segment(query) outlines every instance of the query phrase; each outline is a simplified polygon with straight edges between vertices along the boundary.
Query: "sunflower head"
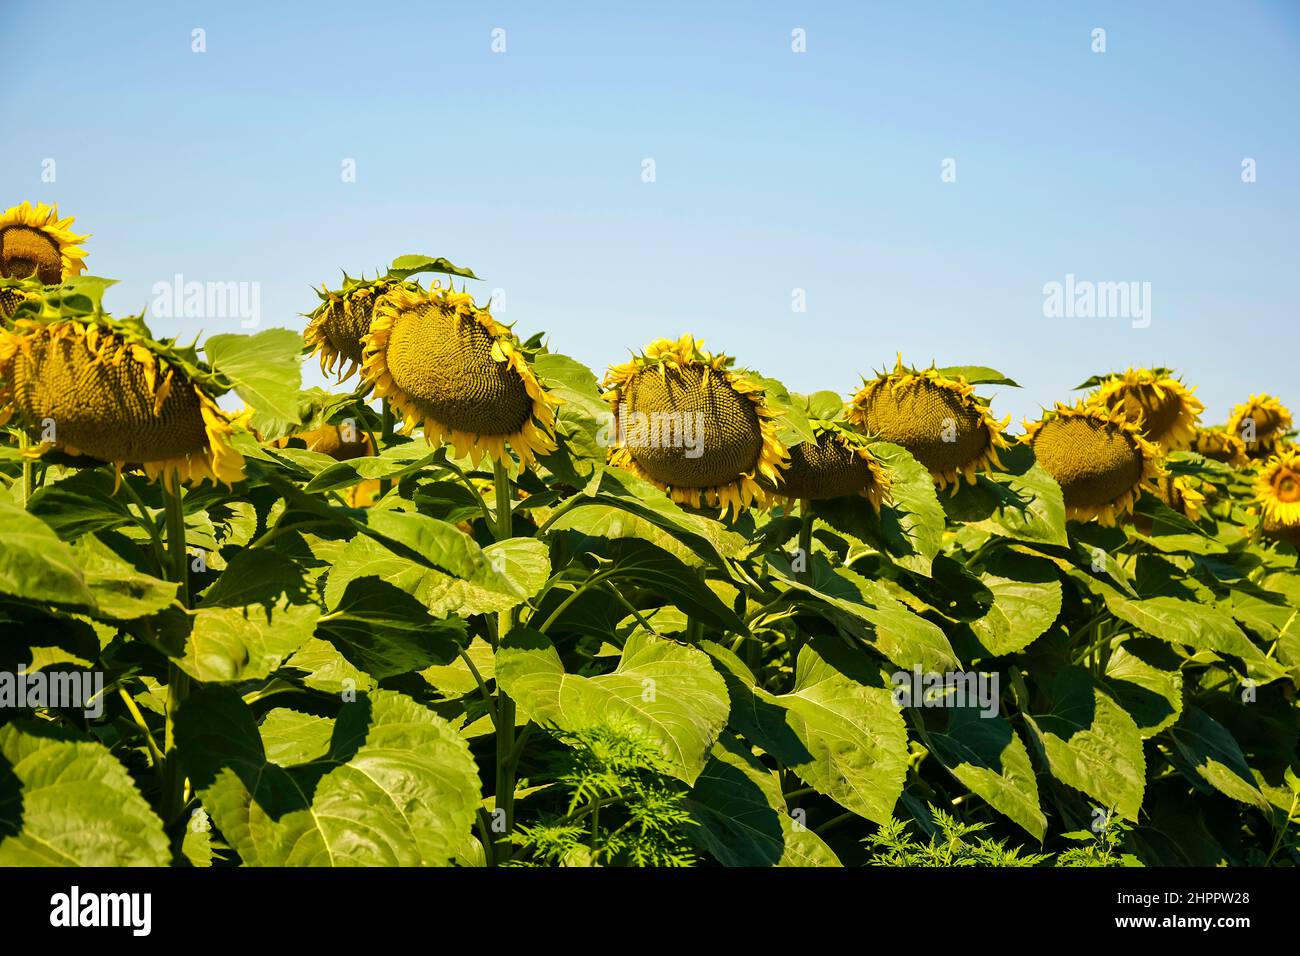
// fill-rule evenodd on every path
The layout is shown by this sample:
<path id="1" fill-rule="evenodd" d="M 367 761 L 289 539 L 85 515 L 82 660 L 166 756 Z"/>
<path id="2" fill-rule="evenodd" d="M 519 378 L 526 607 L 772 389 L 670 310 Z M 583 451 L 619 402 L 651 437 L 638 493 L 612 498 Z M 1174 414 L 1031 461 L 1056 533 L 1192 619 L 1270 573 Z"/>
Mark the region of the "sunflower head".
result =
<path id="1" fill-rule="evenodd" d="M 777 435 L 776 415 L 766 403 L 764 389 L 743 371 L 733 369 L 730 356 L 705 352 L 703 342 L 686 333 L 678 340 L 658 339 L 627 363 L 611 367 L 604 378 L 604 397 L 613 409 L 616 435 L 609 459 L 667 490 L 675 501 L 696 507 L 711 506 L 735 513 L 757 501 L 766 505 L 788 455 Z"/>
<path id="2" fill-rule="evenodd" d="M 1193 449 L 1204 457 L 1236 467 L 1242 467 L 1248 463 L 1245 444 L 1236 432 L 1220 428 L 1199 428 L 1194 439 Z"/>
<path id="3" fill-rule="evenodd" d="M 0 216 L 0 276 L 17 279 L 34 278 L 46 285 L 56 285 L 66 278 L 80 274 L 84 268 L 85 252 L 76 244 L 89 237 L 71 232 L 74 217 L 59 218 L 57 207 L 24 202 L 4 211 Z"/>
<path id="4" fill-rule="evenodd" d="M 899 355 L 894 371 L 868 380 L 854 396 L 846 413 L 849 421 L 872 436 L 903 446 L 929 470 L 941 488 L 953 484 L 955 492 L 962 476 L 973 485 L 978 468 L 1002 466 L 996 451 L 1009 445 L 1001 435 L 1010 418 L 1000 422 L 991 416 L 988 404 L 974 394 L 974 387 L 961 377 L 949 378 L 933 367 L 923 370 L 905 367 Z"/>
<path id="5" fill-rule="evenodd" d="M 331 424 L 326 424 L 314 429 L 297 433 L 277 440 L 274 445 L 283 448 L 301 448 L 327 455 L 338 461 L 344 461 L 360 457 L 371 456 L 375 454 L 369 433 L 356 428 Z"/>
<path id="6" fill-rule="evenodd" d="M 1300 545 L 1300 450 L 1291 448 L 1272 458 L 1260 472 L 1256 480 L 1256 504 L 1261 514 L 1261 527 L 1267 535 Z"/>
<path id="7" fill-rule="evenodd" d="M 496 461 L 508 462 L 508 444 L 526 466 L 534 463 L 536 454 L 555 450 L 555 410 L 560 401 L 544 391 L 516 337 L 467 294 L 435 285 L 428 291 L 397 286 L 379 300 L 364 343 L 362 376 L 377 396 L 387 398 L 405 420 L 407 431 L 421 424 L 429 443 L 450 443 L 459 457 L 469 456 L 476 465 L 486 453 Z"/>
<path id="8" fill-rule="evenodd" d="M 1268 458 L 1285 438 L 1292 428 L 1292 414 L 1278 399 L 1266 394 L 1253 395 L 1244 403 L 1234 408 L 1227 424 L 1227 430 L 1240 437 L 1249 457 L 1259 459 Z"/>
<path id="9" fill-rule="evenodd" d="M 1165 473 L 1156 480 L 1156 495 L 1165 504 L 1173 510 L 1193 521 L 1199 520 L 1207 497 L 1194 486 L 1191 480 L 1186 477 Z"/>
<path id="10" fill-rule="evenodd" d="M 858 495 L 868 498 L 874 510 L 879 512 L 882 502 L 889 494 L 891 479 L 884 466 L 871 451 L 866 438 L 831 421 L 811 420 L 812 430 L 817 439 L 816 443 L 802 442 L 789 447 L 789 464 L 779 475 L 775 494 L 785 503 L 800 499 L 819 500 Z"/>
<path id="11" fill-rule="evenodd" d="M 319 355 L 322 372 L 328 374 L 338 373 L 340 382 L 351 376 L 362 363 L 365 336 L 369 333 L 376 306 L 387 293 L 399 287 L 418 292 L 418 286 L 383 277 L 372 280 L 354 279 L 345 274 L 343 288 L 333 291 L 324 286 L 317 292 L 322 303 L 308 315 L 309 322 L 304 332 L 304 341 L 309 353 Z"/>
<path id="12" fill-rule="evenodd" d="M 1087 404 L 1107 409 L 1139 427 L 1144 437 L 1167 452 L 1188 448 L 1195 436 L 1199 417 L 1205 407 L 1184 384 L 1165 369 L 1129 369 L 1125 373 L 1109 376 L 1086 400 Z"/>
<path id="13" fill-rule="evenodd" d="M 152 481 L 162 475 L 165 482 L 199 483 L 209 480 L 229 485 L 243 478 L 243 456 L 231 446 L 232 420 L 165 347 L 139 334 L 138 327 L 110 322 L 67 320 L 49 322 L 21 319 L 0 333 L 0 418 L 16 414 L 21 422 L 42 438 L 41 452 L 56 447 L 71 455 L 83 455 L 113 463 L 119 472 L 127 466 L 140 466 Z"/>
<path id="14" fill-rule="evenodd" d="M 1067 406 L 1059 403 L 1038 422 L 1026 422 L 1026 433 L 1021 440 L 1031 446 L 1039 463 L 1055 478 L 1062 490 L 1068 517 L 1082 522 L 1095 518 L 1103 525 L 1114 526 L 1119 517 L 1131 511 L 1142 489 L 1157 494 L 1156 479 L 1163 474 L 1159 466 L 1160 450 L 1144 437 L 1138 427 L 1119 414 L 1097 406 L 1079 405 Z"/>

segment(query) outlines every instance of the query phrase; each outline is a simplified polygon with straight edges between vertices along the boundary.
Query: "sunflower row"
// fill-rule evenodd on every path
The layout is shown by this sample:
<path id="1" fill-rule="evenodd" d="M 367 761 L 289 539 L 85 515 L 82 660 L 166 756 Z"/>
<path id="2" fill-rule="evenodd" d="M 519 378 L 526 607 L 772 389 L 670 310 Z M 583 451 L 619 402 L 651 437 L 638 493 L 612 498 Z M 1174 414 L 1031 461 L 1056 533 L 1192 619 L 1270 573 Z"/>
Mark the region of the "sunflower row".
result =
<path id="1" fill-rule="evenodd" d="M 877 510 L 890 494 L 890 473 L 870 450 L 873 440 L 899 444 L 929 471 L 938 487 L 955 492 L 982 471 L 1002 469 L 999 451 L 1024 443 L 1060 486 L 1069 518 L 1111 525 L 1130 513 L 1144 490 L 1194 519 L 1203 497 L 1188 481 L 1168 474 L 1162 463 L 1170 453 L 1187 449 L 1232 466 L 1265 461 L 1256 481 L 1263 529 L 1292 540 L 1300 527 L 1300 461 L 1289 443 L 1292 415 L 1271 396 L 1251 396 L 1221 428 L 1201 428 L 1202 402 L 1167 369 L 1133 369 L 1096 380 L 1094 390 L 1075 404 L 1057 404 L 1015 440 L 961 374 L 897 365 L 869 378 L 834 415 L 810 415 L 813 441 L 782 443 L 780 417 L 761 379 L 689 335 L 653 342 L 629 361 L 609 368 L 601 386 L 615 426 L 608 460 L 661 487 L 679 504 L 737 514 L 747 508 L 860 494 Z M 242 458 L 229 442 L 238 419 L 217 407 L 213 394 L 166 358 L 165 348 L 104 317 L 91 321 L 10 320 L 22 301 L 84 269 L 82 241 L 53 207 L 25 203 L 0 215 L 0 302 L 7 320 L 0 332 L 0 417 L 18 413 L 26 424 L 56 422 L 59 436 L 32 450 L 37 455 L 55 447 L 170 479 L 232 483 L 242 477 Z M 346 278 L 340 290 L 322 289 L 304 334 L 305 350 L 343 380 L 360 371 L 364 393 L 387 401 L 405 424 L 477 465 L 484 457 L 531 467 L 556 448 L 557 412 L 563 402 L 545 387 L 533 366 L 534 352 L 465 292 L 390 275 L 370 280 Z"/>

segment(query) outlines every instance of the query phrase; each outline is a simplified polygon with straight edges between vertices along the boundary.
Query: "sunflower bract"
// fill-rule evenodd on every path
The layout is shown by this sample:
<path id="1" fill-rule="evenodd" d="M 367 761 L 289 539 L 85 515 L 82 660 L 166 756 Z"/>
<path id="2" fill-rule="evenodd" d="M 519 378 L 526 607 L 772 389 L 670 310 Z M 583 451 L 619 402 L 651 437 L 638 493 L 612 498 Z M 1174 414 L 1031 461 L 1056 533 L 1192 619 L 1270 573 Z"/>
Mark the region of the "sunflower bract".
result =
<path id="1" fill-rule="evenodd" d="M 151 478 L 176 475 L 184 482 L 211 480 L 229 484 L 242 478 L 243 457 L 229 445 L 230 418 L 178 368 L 168 367 L 146 344 L 100 326 L 72 321 L 45 323 L 21 321 L 14 331 L 0 331 L 0 376 L 6 384 L 0 402 L 18 413 L 25 424 L 40 434 L 53 429 L 53 444 L 72 455 L 85 455 L 115 463 L 118 469 L 139 464 Z"/>
<path id="2" fill-rule="evenodd" d="M 1159 450 L 1144 438 L 1135 426 L 1118 415 L 1095 407 L 1058 405 L 1042 421 L 1028 424 L 1023 441 L 1031 446 L 1039 463 L 1049 472 L 1061 487 L 1068 516 L 1075 520 L 1085 521 L 1094 518 L 1104 525 L 1113 525 L 1119 516 L 1130 511 L 1141 489 L 1156 491 L 1154 481 L 1161 474 L 1158 467 Z"/>

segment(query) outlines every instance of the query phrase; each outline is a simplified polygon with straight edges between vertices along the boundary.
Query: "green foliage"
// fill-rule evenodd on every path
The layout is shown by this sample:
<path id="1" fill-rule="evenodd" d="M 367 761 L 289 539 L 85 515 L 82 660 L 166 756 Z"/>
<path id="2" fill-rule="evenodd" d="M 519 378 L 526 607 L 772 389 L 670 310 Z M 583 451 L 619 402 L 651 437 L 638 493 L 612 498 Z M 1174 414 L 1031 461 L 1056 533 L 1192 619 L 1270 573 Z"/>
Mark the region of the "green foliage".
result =
<path id="1" fill-rule="evenodd" d="M 656 742 L 639 734 L 638 730 L 601 726 L 577 732 L 555 732 L 555 736 L 566 748 L 551 756 L 551 768 L 543 778 L 560 789 L 566 804 L 562 815 L 543 813 L 538 824 L 521 826 L 511 841 L 525 851 L 518 863 L 594 866 L 690 866 L 696 862 L 687 833 L 694 821 L 685 805 L 686 791 L 672 779 L 669 766 Z"/>
<path id="2" fill-rule="evenodd" d="M 1060 489 L 1024 446 L 1003 451 L 1000 468 L 943 493 L 905 448 L 858 435 L 890 474 L 893 493 L 877 513 L 863 497 L 811 502 L 797 512 L 753 510 L 732 518 L 674 503 L 661 489 L 606 461 L 606 408 L 592 370 L 530 338 L 522 352 L 557 399 L 557 448 L 530 470 L 479 463 L 394 431 L 391 411 L 367 393 L 299 389 L 300 336 L 274 328 L 252 336 L 215 335 L 203 348 L 162 346 L 215 393 L 232 391 L 258 413 L 233 440 L 247 462 L 243 482 L 170 494 L 135 471 L 22 453 L 31 439 L 10 425 L 0 437 L 0 863 L 116 865 L 947 866 L 1297 865 L 1300 861 L 1300 569 L 1295 548 L 1260 537 L 1249 506 L 1255 472 L 1176 452 L 1165 464 L 1206 493 L 1203 515 L 1190 519 L 1150 496 L 1117 528 L 1067 521 Z M 843 397 L 831 391 L 801 397 L 759 375 L 786 441 L 799 441 L 841 414 Z M 374 438 L 373 453 L 343 461 L 275 439 L 323 423 L 350 424 Z M 87 277 L 47 293 L 47 313 L 101 321 L 102 281 Z M 967 677 L 989 690 L 985 700 L 899 696 L 899 675 Z M 16 696 L 18 671 L 52 686 L 78 675 L 103 677 L 93 703 Z M 389 277 L 476 276 L 442 258 L 412 255 L 395 260 Z M 1014 384 L 992 368 L 946 369 L 981 385 Z"/>

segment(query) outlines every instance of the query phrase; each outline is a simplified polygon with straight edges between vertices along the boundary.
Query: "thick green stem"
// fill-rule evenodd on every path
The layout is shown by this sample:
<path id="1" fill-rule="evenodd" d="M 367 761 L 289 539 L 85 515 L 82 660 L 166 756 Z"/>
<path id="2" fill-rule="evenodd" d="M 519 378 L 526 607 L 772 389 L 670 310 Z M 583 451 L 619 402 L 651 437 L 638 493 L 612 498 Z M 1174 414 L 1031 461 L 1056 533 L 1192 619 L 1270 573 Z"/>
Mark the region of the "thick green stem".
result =
<path id="1" fill-rule="evenodd" d="M 503 690 L 498 681 L 496 704 L 496 771 L 495 808 L 503 828 L 493 856 L 494 862 L 498 864 L 510 860 L 512 846 L 507 840 L 514 827 L 514 795 L 519 755 L 516 751 L 515 727 L 516 705 Z M 510 477 L 504 462 L 494 461 L 495 519 L 495 536 L 498 541 L 506 540 L 513 536 L 512 509 L 513 492 Z M 504 611 L 499 615 L 496 629 L 498 647 L 514 625 L 514 611 Z"/>
<path id="2" fill-rule="evenodd" d="M 388 401 L 385 397 L 382 401 L 382 419 L 381 446 L 374 450 L 375 455 L 391 447 L 395 431 L 395 417 Z M 386 496 L 392 486 L 392 479 L 385 478 L 380 480 L 380 497 Z"/>
<path id="3" fill-rule="evenodd" d="M 811 562 L 813 518 L 810 501 L 806 498 L 800 500 L 799 508 L 800 514 L 800 526 L 798 542 L 798 546 L 804 570 L 798 573 L 798 579 L 802 582 L 808 582 L 811 578 Z"/>
<path id="4" fill-rule="evenodd" d="M 34 491 L 34 481 L 35 459 L 23 453 L 22 458 L 22 494 L 21 505 L 25 508 Z M 18 429 L 18 443 L 20 452 L 26 452 L 31 445 L 30 438 L 24 429 Z"/>
<path id="5" fill-rule="evenodd" d="M 185 802 L 185 777 L 175 742 L 175 715 L 190 690 L 190 677 L 173 661 L 169 661 L 164 746 L 164 784 L 162 804 L 164 820 L 169 823 L 176 821 L 183 813 Z M 187 550 L 184 511 L 179 478 L 164 479 L 163 495 L 169 559 L 168 578 L 179 585 L 178 599 L 187 609 L 191 603 L 188 584 L 189 556 Z"/>

